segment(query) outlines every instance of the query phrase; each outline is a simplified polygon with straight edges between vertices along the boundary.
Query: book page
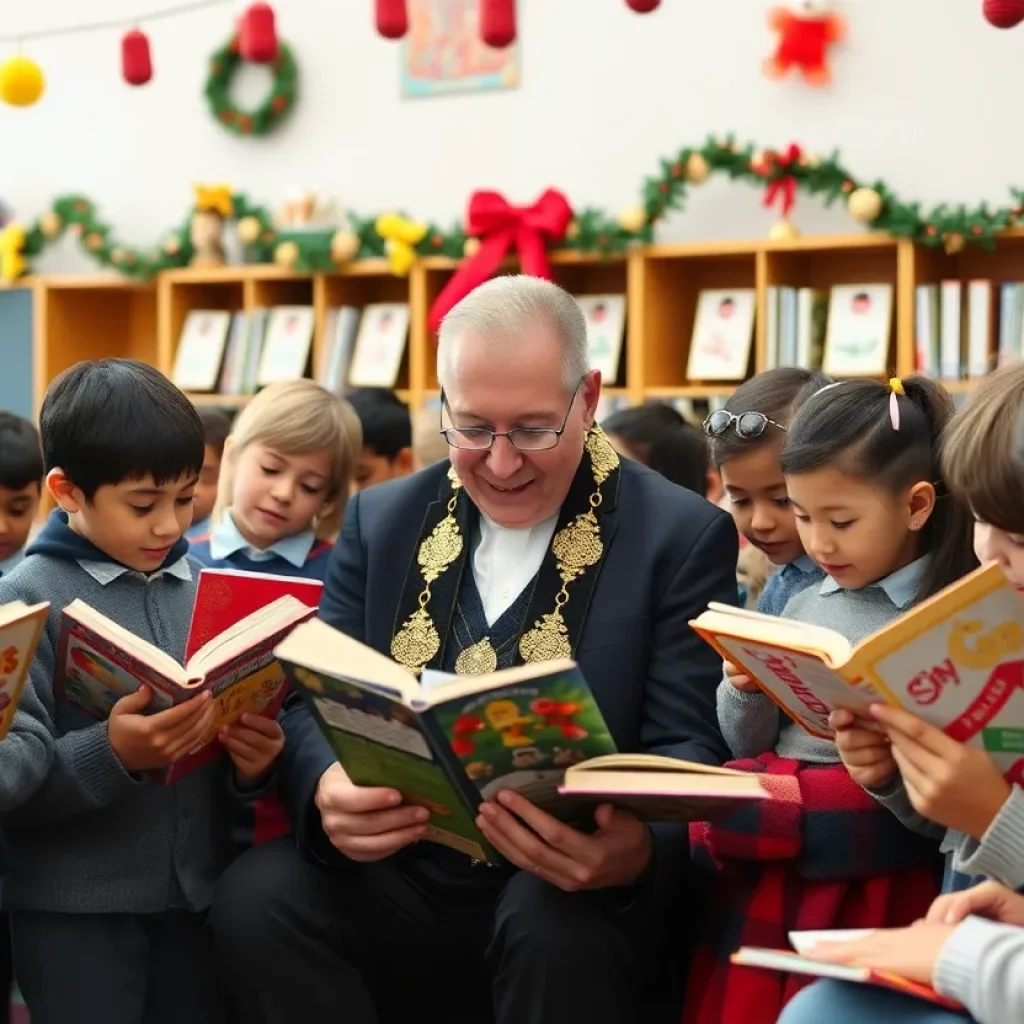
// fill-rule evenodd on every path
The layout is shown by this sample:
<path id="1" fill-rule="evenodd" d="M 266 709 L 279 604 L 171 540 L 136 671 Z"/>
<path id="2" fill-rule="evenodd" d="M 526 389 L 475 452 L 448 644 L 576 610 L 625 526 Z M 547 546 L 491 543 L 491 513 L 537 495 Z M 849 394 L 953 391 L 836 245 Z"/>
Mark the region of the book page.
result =
<path id="1" fill-rule="evenodd" d="M 0 626 L 0 738 L 6 735 L 10 728 L 27 673 L 33 659 L 40 632 L 44 626 L 49 604 L 36 605 L 30 609 L 18 601 L 20 618 Z"/>

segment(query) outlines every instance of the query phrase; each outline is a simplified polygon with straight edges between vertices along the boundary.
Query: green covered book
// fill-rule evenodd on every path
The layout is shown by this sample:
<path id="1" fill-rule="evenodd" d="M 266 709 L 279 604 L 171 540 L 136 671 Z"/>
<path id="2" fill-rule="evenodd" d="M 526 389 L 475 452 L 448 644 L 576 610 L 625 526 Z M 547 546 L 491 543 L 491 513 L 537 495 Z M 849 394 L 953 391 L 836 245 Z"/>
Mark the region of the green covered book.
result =
<path id="1" fill-rule="evenodd" d="M 301 693 L 352 782 L 362 786 L 382 786 L 400 790 L 406 802 L 427 807 L 431 813 L 427 838 L 459 850 L 476 859 L 496 863 L 501 860 L 474 824 L 479 805 L 504 789 L 513 789 L 562 820 L 581 822 L 594 804 L 558 794 L 567 767 L 616 750 L 598 705 L 578 667 L 570 660 L 517 667 L 485 675 L 464 677 L 424 672 L 421 681 L 385 656 L 316 619 L 297 627 L 275 650 L 296 690 Z"/>

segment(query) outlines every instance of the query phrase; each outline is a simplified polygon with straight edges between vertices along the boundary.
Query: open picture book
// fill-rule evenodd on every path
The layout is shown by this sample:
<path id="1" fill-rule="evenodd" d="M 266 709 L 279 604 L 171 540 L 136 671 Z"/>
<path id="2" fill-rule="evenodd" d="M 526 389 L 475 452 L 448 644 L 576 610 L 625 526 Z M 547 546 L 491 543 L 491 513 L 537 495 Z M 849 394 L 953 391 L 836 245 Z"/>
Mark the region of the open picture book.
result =
<path id="1" fill-rule="evenodd" d="M 11 727 L 14 716 L 50 607 L 49 601 L 30 606 L 21 601 L 14 601 L 0 606 L 0 741 L 6 736 Z"/>
<path id="2" fill-rule="evenodd" d="M 162 782 L 171 783 L 215 755 L 218 732 L 245 713 L 276 714 L 283 699 L 286 680 L 273 648 L 299 623 L 311 617 L 316 611 L 288 594 L 247 615 L 201 646 L 182 666 L 168 654 L 135 635 L 78 599 L 64 608 L 56 684 L 57 693 L 98 719 L 107 718 L 115 702 L 145 685 L 153 692 L 146 714 L 164 710 L 209 690 L 217 704 L 212 728 L 196 753 L 155 776 Z"/>
<path id="3" fill-rule="evenodd" d="M 827 719 L 833 709 L 845 708 L 861 714 L 874 702 L 905 708 L 960 741 L 984 748 L 1009 777 L 1024 777 L 1024 599 L 995 563 L 977 569 L 854 646 L 830 629 L 714 603 L 690 625 L 728 661 L 747 672 L 787 715 L 816 737 L 833 738 Z"/>
<path id="4" fill-rule="evenodd" d="M 616 754 L 614 742 L 586 680 L 573 661 L 557 661 L 517 667 L 480 676 L 460 677 L 425 670 L 420 680 L 387 657 L 316 619 L 297 627 L 276 651 L 296 690 L 300 692 L 349 777 L 358 786 L 386 786 L 401 791 L 405 801 L 431 810 L 428 838 L 480 860 L 499 861 L 474 823 L 478 807 L 504 789 L 513 789 L 558 818 L 583 827 L 592 821 L 592 811 L 598 802 L 619 802 L 628 807 L 647 797 L 653 810 L 667 792 L 654 781 L 661 773 L 682 779 L 685 763 L 649 755 Z M 734 774 L 691 765 L 698 780 L 729 778 Z M 693 780 L 678 800 L 698 800 Z M 721 787 L 711 787 L 714 807 L 723 802 Z M 616 776 L 633 771 L 635 778 L 619 787 Z M 678 810 L 662 808 L 660 814 L 676 818 Z M 751 791 L 744 779 L 745 798 Z M 580 770 L 589 763 L 593 773 Z"/>

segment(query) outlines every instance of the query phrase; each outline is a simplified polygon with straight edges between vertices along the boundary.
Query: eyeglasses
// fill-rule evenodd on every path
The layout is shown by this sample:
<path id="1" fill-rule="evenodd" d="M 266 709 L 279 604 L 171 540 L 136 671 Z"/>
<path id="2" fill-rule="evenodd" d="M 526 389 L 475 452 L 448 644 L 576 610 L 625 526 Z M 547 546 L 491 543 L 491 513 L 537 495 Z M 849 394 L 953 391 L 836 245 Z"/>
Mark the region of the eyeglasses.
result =
<path id="1" fill-rule="evenodd" d="M 584 376 L 575 387 L 561 424 L 558 428 L 518 427 L 500 433 L 484 427 L 444 427 L 444 410 L 451 418 L 452 414 L 445 395 L 441 394 L 441 428 L 440 432 L 450 446 L 464 450 L 489 451 L 497 438 L 504 437 L 519 451 L 530 452 L 549 450 L 557 446 L 565 430 L 569 415 L 584 381 Z"/>
<path id="2" fill-rule="evenodd" d="M 735 426 L 736 433 L 743 439 L 753 439 L 761 436 L 769 425 L 785 431 L 786 427 L 759 412 L 751 411 L 736 414 L 724 409 L 721 409 L 711 413 L 703 423 L 703 429 L 706 435 L 713 438 L 721 437 L 731 426 Z"/>

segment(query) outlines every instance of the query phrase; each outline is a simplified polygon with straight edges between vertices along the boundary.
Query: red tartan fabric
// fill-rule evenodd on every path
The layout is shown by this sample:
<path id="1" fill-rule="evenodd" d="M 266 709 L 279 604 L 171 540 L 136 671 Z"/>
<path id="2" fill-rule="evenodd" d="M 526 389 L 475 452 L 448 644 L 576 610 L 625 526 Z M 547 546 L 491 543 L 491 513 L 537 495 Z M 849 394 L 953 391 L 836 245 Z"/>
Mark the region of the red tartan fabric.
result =
<path id="1" fill-rule="evenodd" d="M 789 930 L 903 926 L 922 916 L 938 892 L 942 864 L 937 845 L 907 831 L 851 779 L 842 765 L 810 765 L 766 754 L 755 760 L 733 762 L 728 766 L 759 773 L 774 799 L 738 811 L 718 821 L 691 825 L 694 867 L 714 870 L 709 902 L 690 970 L 691 979 L 683 1019 L 684 1024 L 774 1024 L 786 1002 L 813 979 L 732 965 L 728 957 L 742 945 L 790 949 Z"/>

